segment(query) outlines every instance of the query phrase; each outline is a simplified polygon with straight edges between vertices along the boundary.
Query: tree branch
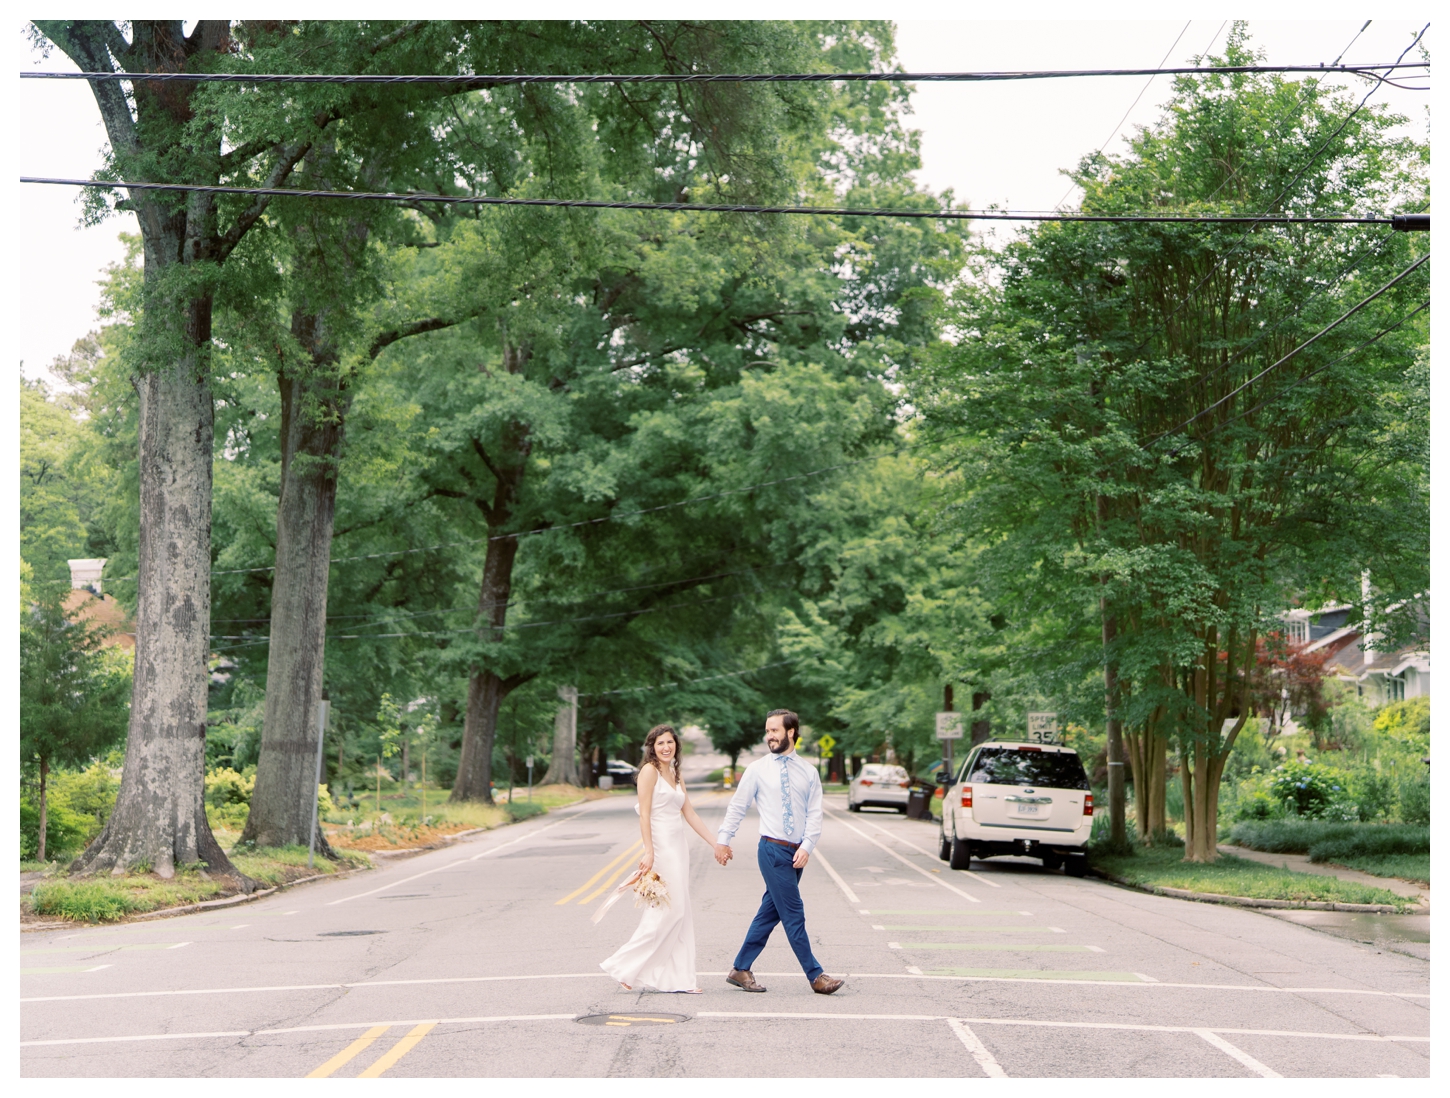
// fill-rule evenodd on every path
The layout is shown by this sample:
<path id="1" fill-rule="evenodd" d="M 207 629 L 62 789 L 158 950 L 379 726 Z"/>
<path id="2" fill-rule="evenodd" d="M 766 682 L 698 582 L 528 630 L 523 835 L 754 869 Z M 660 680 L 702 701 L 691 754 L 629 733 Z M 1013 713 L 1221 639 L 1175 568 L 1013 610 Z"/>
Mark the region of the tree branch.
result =
<path id="1" fill-rule="evenodd" d="M 241 214 L 231 228 L 216 241 L 212 257 L 215 262 L 221 263 L 239 243 L 242 237 L 261 216 L 271 202 L 271 196 L 261 196 Z M 311 142 L 305 142 L 285 150 L 264 184 L 268 189 L 280 187 L 287 177 L 311 148 Z"/>
<path id="2" fill-rule="evenodd" d="M 402 339 L 421 334 L 445 329 L 460 324 L 463 320 L 452 320 L 436 317 L 418 321 L 381 333 L 375 337 L 369 349 L 369 358 L 375 360 L 384 349 Z"/>

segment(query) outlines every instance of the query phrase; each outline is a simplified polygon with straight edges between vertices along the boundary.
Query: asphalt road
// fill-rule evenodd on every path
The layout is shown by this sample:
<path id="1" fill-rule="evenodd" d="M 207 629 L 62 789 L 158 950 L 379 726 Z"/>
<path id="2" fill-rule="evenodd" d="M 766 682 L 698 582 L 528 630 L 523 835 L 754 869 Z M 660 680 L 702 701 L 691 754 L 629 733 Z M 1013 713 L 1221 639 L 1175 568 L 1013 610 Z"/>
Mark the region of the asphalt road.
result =
<path id="1" fill-rule="evenodd" d="M 321 882 L 227 911 L 119 926 L 21 934 L 21 1071 L 27 1077 L 581 1076 L 1422 1077 L 1429 1073 L 1429 963 L 1253 912 L 1154 897 L 1009 861 L 955 873 L 934 857 L 935 825 L 883 813 L 846 814 L 841 797 L 828 797 L 824 838 L 801 883 L 813 942 L 826 971 L 848 981 L 834 997 L 813 995 L 779 930 L 754 968 L 767 994 L 745 994 L 723 980 L 762 891 L 748 816 L 731 867 L 722 870 L 695 839 L 692 876 L 702 995 L 625 993 L 596 967 L 631 931 L 637 914 L 623 901 L 596 926 L 588 918 L 614 876 L 630 865 L 638 826 L 629 798 L 616 795 L 341 880 Z M 707 823 L 719 821 L 726 796 L 694 794 Z"/>

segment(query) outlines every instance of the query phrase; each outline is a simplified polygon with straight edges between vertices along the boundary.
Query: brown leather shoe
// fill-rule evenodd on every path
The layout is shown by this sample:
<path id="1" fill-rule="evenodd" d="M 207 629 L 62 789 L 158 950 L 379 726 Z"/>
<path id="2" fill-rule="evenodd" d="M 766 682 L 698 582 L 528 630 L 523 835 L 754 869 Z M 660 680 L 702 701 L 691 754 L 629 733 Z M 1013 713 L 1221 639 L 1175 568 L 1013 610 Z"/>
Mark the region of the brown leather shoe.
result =
<path id="1" fill-rule="evenodd" d="M 767 989 L 763 986 L 758 984 L 749 970 L 732 969 L 726 978 L 728 983 L 732 984 L 748 992 L 757 992 L 764 993 Z"/>
<path id="2" fill-rule="evenodd" d="M 812 990 L 817 994 L 830 995 L 843 986 L 844 981 L 840 979 L 835 979 L 823 973 L 811 983 Z"/>

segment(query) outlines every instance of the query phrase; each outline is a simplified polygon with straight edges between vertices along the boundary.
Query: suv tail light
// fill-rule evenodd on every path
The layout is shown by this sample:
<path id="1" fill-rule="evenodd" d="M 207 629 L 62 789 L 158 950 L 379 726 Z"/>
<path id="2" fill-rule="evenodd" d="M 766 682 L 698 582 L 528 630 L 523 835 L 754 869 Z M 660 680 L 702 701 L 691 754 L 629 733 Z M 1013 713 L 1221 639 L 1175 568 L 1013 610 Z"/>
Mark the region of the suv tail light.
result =
<path id="1" fill-rule="evenodd" d="M 1086 793 L 1084 799 L 1084 815 L 1089 817 L 1093 815 L 1093 797 L 1091 793 Z"/>
<path id="2" fill-rule="evenodd" d="M 860 784 L 864 786 L 872 786 L 873 784 L 872 780 L 868 779 L 861 779 Z"/>
<path id="3" fill-rule="evenodd" d="M 911 783 L 908 781 L 903 781 L 897 783 L 900 788 L 910 788 Z"/>
<path id="4" fill-rule="evenodd" d="M 972 808 L 973 804 L 973 793 L 971 785 L 963 785 L 961 792 L 961 807 L 966 808 Z"/>

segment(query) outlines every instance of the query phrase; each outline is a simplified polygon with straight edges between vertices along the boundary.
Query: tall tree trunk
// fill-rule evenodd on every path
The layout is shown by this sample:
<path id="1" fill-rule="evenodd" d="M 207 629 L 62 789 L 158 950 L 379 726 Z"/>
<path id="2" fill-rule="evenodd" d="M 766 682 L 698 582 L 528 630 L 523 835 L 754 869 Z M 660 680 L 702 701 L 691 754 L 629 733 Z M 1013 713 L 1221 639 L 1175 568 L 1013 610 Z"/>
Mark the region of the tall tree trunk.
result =
<path id="1" fill-rule="evenodd" d="M 1099 603 L 1102 617 L 1102 642 L 1104 658 L 1104 679 L 1107 734 L 1108 802 L 1111 846 L 1120 851 L 1127 846 L 1126 823 L 1126 796 L 1122 728 L 1118 713 L 1119 691 L 1117 659 L 1112 649 L 1117 633 L 1117 619 L 1109 610 L 1107 598 L 1103 596 Z M 1104 497 L 1098 496 L 1100 517 L 1105 508 Z"/>
<path id="2" fill-rule="evenodd" d="M 550 766 L 541 783 L 545 784 L 560 783 L 580 786 L 581 782 L 576 752 L 577 738 L 577 688 L 570 686 L 560 686 L 557 694 L 563 703 L 556 713 L 553 745 Z M 732 761 L 733 773 L 738 754 Z"/>
<path id="3" fill-rule="evenodd" d="M 477 667 L 468 677 L 468 707 L 463 720 L 463 747 L 458 755 L 458 772 L 449 801 L 482 801 L 493 805 L 493 740 L 499 726 L 499 707 L 512 691 L 529 677 L 519 673 L 504 677 L 490 667 Z M 509 614 L 509 594 L 513 588 L 513 561 L 519 552 L 519 538 L 490 538 L 489 547 L 483 559 L 483 581 L 479 586 L 479 619 L 487 624 L 482 636 L 493 641 L 503 640 L 503 626 Z M 494 502 L 490 514 L 490 532 L 494 527 L 494 519 L 506 521 L 523 479 L 523 460 L 518 465 L 494 473 Z"/>
<path id="4" fill-rule="evenodd" d="M 344 423 L 350 396 L 337 368 L 337 354 L 319 317 L 299 312 L 293 317 L 292 334 L 309 353 L 311 363 L 300 370 L 279 372 L 282 455 L 264 723 L 254 792 L 241 841 L 268 847 L 309 844 L 320 731 L 316 715 L 323 684 L 329 566 Z M 315 841 L 324 856 L 336 859 L 318 823 Z"/>
<path id="5" fill-rule="evenodd" d="M 41 756 L 39 762 L 39 823 L 38 844 L 36 860 L 43 863 L 46 859 L 46 835 L 48 822 L 47 805 L 48 757 Z"/>
<path id="6" fill-rule="evenodd" d="M 148 865 L 162 877 L 171 877 L 178 865 L 205 863 L 211 870 L 235 874 L 249 892 L 253 882 L 236 872 L 211 833 L 203 803 L 207 702 L 210 601 L 213 399 L 198 349 L 210 342 L 211 301 L 191 301 L 186 334 L 193 351 L 179 363 L 138 377 L 140 509 L 135 659 L 130 722 L 120 791 L 106 827 L 74 864 L 72 871 L 123 873 L 134 865 Z"/>

